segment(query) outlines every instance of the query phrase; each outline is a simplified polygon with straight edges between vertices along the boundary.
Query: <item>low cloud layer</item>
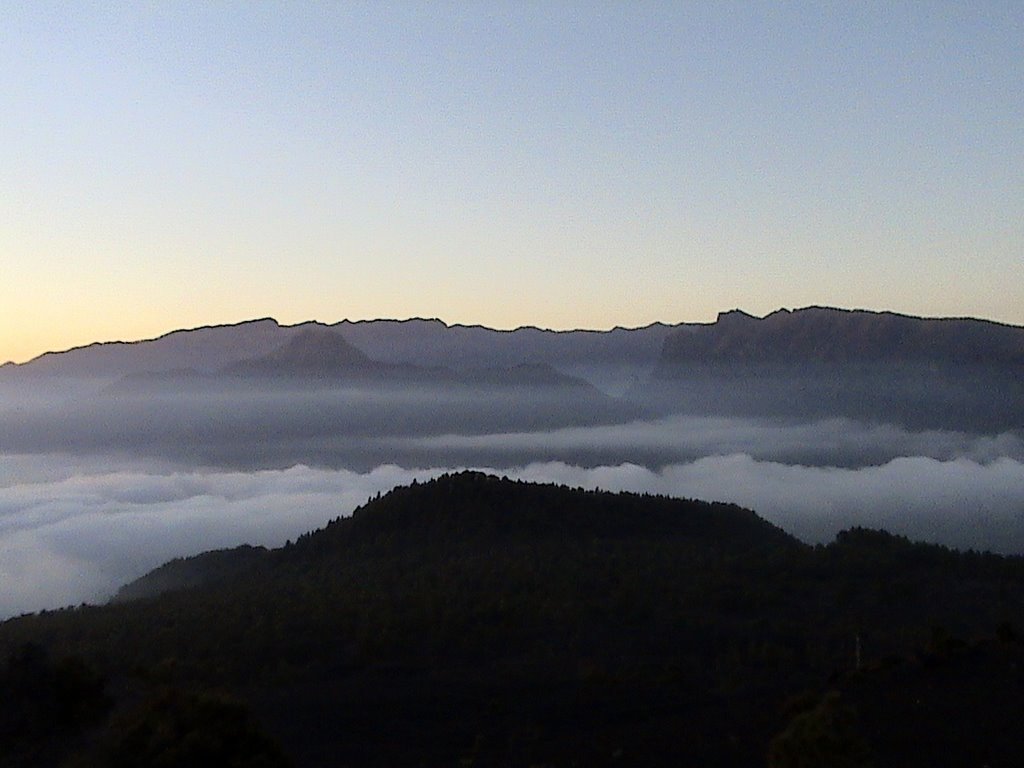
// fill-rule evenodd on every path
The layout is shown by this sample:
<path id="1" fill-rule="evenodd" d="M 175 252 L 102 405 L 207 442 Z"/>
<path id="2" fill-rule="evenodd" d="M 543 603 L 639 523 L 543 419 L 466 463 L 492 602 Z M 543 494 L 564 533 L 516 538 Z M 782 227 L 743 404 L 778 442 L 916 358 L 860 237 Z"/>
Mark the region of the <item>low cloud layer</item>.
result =
<path id="1" fill-rule="evenodd" d="M 658 472 L 631 464 L 587 469 L 556 463 L 530 465 L 516 474 L 522 478 L 592 488 L 641 492 L 732 502 L 755 510 L 762 516 L 804 540 L 817 543 L 830 541 L 838 531 L 854 526 L 881 528 L 919 540 L 935 542 L 963 549 L 971 548 L 1010 554 L 1024 554 L 1024 462 L 1004 457 L 986 464 L 963 458 L 945 461 L 924 457 L 900 457 L 883 465 L 851 469 L 831 467 L 811 467 L 756 460 L 744 454 L 703 458 L 691 463 L 667 466 Z"/>
<path id="2" fill-rule="evenodd" d="M 537 461 L 556 461 L 587 467 L 632 463 L 653 468 L 694 461 L 706 456 L 745 453 L 759 460 L 816 466 L 858 467 L 883 464 L 901 456 L 923 456 L 943 460 L 966 458 L 985 463 L 1004 456 L 1024 461 L 1024 435 L 1018 430 L 980 434 L 947 430 L 914 430 L 893 424 L 870 424 L 846 418 L 796 419 L 677 415 L 642 420 L 645 408 L 607 398 L 590 389 L 535 386 L 397 384 L 391 387 L 359 385 L 335 388 L 237 387 L 216 379 L 136 382 L 137 391 L 123 382 L 88 396 L 75 397 L 40 388 L 0 386 L 0 454 L 123 455 L 176 465 L 238 470 L 286 469 L 299 464 L 368 471 L 388 462 L 408 467 L 479 465 L 513 467 Z M 998 421 L 1000 429 L 1021 421 Z M 799 391 L 785 396 L 799 400 Z"/>
<path id="3" fill-rule="evenodd" d="M 0 616 L 107 598 L 117 587 L 173 557 L 246 543 L 276 546 L 351 510 L 379 491 L 446 472 L 441 468 L 411 470 L 388 464 L 364 473 L 297 466 L 284 470 L 234 472 L 173 469 L 167 466 L 49 456 L 0 456 Z M 941 459 L 928 456 L 898 457 L 880 465 L 849 468 L 804 466 L 754 458 L 746 453 L 715 455 L 653 469 L 629 463 L 586 468 L 558 461 L 494 470 L 512 477 L 577 486 L 729 501 L 749 507 L 806 541 L 828 541 L 838 531 L 853 525 L 880 527 L 918 539 L 1008 553 L 1024 553 L 1024 461 L 1005 455 L 989 459 L 982 454 Z"/>
<path id="4" fill-rule="evenodd" d="M 70 476 L 53 457 L 5 457 L 0 467 L 20 464 L 34 479 L 0 486 L 0 617 L 27 611 L 106 599 L 120 586 L 172 558 L 245 543 L 275 547 L 338 516 L 348 514 L 371 495 L 433 474 L 384 465 L 364 475 L 342 470 L 317 470 L 298 465 L 290 469 L 253 472 L 158 472 L 136 469 L 103 470 L 95 464 Z"/>
<path id="5" fill-rule="evenodd" d="M 638 421 L 616 425 L 565 428 L 552 431 L 473 435 L 451 435 L 393 440 L 390 444 L 399 449 L 417 449 L 424 454 L 484 455 L 500 464 L 504 457 L 547 455 L 570 463 L 589 464 L 579 458 L 605 459 L 596 463 L 617 464 L 625 462 L 655 467 L 717 455 L 746 454 L 756 459 L 812 466 L 860 467 L 884 464 L 898 457 L 922 456 L 945 461 L 964 458 L 984 464 L 1005 456 L 1024 462 L 1024 440 L 1014 432 L 986 435 L 937 430 L 914 431 L 892 424 L 870 424 L 843 418 L 836 418 L 807 422 L 719 417 L 674 416 L 654 421 Z"/>

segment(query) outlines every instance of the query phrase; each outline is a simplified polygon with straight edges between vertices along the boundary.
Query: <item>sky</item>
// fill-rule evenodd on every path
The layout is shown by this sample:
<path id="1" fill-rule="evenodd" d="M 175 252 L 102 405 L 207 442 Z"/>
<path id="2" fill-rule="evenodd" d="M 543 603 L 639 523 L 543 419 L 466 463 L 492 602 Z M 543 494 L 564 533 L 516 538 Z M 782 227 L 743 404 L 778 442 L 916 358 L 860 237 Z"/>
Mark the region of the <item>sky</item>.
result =
<path id="1" fill-rule="evenodd" d="M 1004 3 L 403 2 L 0 2 L 0 363 L 100 340 L 148 338 L 179 328 L 273 316 L 282 322 L 419 316 L 498 327 L 601 328 L 711 319 L 735 306 L 756 314 L 813 304 L 1024 322 L 1024 4 Z"/>

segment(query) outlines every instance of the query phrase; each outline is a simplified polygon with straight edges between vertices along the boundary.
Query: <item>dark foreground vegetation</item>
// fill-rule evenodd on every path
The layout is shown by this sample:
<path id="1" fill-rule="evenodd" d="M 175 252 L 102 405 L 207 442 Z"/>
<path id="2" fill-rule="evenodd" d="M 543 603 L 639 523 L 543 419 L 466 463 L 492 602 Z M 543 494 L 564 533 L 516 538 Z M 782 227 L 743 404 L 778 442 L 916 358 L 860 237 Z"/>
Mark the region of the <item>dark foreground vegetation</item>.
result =
<path id="1" fill-rule="evenodd" d="M 807 546 L 738 506 L 540 486 L 464 472 L 391 492 L 321 530 L 275 551 L 246 548 L 171 563 L 127 588 L 114 603 L 21 617 L 0 626 L 0 764 L 7 766 L 540 766 L 666 765 L 723 766 L 1019 766 L 1024 752 L 1024 646 L 1015 629 L 1024 625 L 1024 560 L 953 551 L 867 530 L 848 531 L 827 547 Z"/>

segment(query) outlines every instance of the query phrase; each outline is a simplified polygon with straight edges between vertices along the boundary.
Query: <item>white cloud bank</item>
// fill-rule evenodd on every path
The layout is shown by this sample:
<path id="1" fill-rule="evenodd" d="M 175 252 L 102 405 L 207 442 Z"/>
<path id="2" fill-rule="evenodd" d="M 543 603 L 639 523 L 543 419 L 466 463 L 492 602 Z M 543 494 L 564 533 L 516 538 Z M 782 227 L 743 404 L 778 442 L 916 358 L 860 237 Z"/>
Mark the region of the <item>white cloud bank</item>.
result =
<path id="1" fill-rule="evenodd" d="M 246 472 L 175 470 L 157 465 L 67 462 L 58 457 L 0 456 L 0 616 L 103 599 L 123 584 L 171 558 L 246 543 L 276 546 L 353 509 L 377 492 L 447 471 L 439 468 L 412 470 L 386 464 L 366 473 L 295 466 L 289 469 Z M 807 541 L 827 541 L 838 531 L 853 525 L 880 527 L 918 539 L 1009 553 L 1024 553 L 1024 462 L 1005 456 L 987 462 L 963 457 L 946 460 L 918 456 L 895 459 L 881 465 L 853 469 L 788 465 L 739 453 L 707 457 L 654 470 L 631 464 L 584 468 L 560 462 L 535 463 L 495 473 L 529 480 L 736 502 L 752 509 Z"/>
<path id="2" fill-rule="evenodd" d="M 107 598 L 116 588 L 172 558 L 247 543 L 275 547 L 338 516 L 348 514 L 371 495 L 433 474 L 385 465 L 363 475 L 343 470 L 320 470 L 299 466 L 288 469 L 251 472 L 156 472 L 138 469 L 105 471 L 97 465 L 69 476 L 53 458 L 5 457 L 0 460 L 0 472 L 18 464 L 32 479 L 26 482 L 0 482 L 0 616 Z"/>
<path id="3" fill-rule="evenodd" d="M 963 458 L 986 463 L 1005 456 L 1024 461 L 1024 441 L 1012 431 L 988 436 L 947 430 L 912 431 L 895 424 L 871 424 L 845 418 L 804 421 L 675 415 L 663 419 L 602 426 L 572 427 L 549 431 L 470 435 L 453 434 L 425 437 L 392 439 L 392 444 L 440 451 L 485 452 L 490 455 L 552 452 L 556 453 L 591 452 L 596 454 L 674 456 L 676 462 L 714 455 L 747 454 L 757 459 L 796 464 L 860 467 L 881 464 L 902 456 L 923 456 L 943 460 Z"/>
<path id="4" fill-rule="evenodd" d="M 652 493 L 731 502 L 756 510 L 760 515 L 808 542 L 827 542 L 840 530 L 856 525 L 882 528 L 920 540 L 1011 554 L 1024 553 L 1024 463 L 1005 457 L 986 464 L 963 458 L 945 461 L 924 457 L 901 457 L 882 465 L 855 469 L 798 466 L 755 460 L 744 454 L 703 458 L 691 463 L 671 465 L 657 471 L 629 464 L 585 469 L 555 463 L 530 465 L 517 474 L 525 479 L 587 487 Z"/>

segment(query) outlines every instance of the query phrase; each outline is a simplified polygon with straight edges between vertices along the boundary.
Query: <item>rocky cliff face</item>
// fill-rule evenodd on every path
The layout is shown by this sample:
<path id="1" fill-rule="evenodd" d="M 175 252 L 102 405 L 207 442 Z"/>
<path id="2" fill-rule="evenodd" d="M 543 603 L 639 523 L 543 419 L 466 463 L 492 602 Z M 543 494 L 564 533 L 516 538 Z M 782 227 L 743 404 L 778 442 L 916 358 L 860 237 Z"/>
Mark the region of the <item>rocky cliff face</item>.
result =
<path id="1" fill-rule="evenodd" d="M 760 319 L 738 310 L 721 313 L 714 324 L 687 327 L 670 334 L 664 342 L 661 361 L 662 367 L 693 362 L 718 363 L 903 362 L 949 364 L 1024 365 L 1024 328 L 973 319 L 927 319 L 886 312 L 852 311 L 821 307 L 811 307 L 794 311 L 779 310 Z"/>

